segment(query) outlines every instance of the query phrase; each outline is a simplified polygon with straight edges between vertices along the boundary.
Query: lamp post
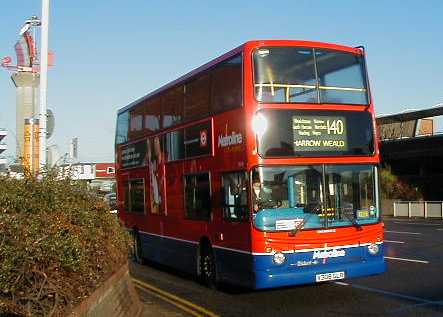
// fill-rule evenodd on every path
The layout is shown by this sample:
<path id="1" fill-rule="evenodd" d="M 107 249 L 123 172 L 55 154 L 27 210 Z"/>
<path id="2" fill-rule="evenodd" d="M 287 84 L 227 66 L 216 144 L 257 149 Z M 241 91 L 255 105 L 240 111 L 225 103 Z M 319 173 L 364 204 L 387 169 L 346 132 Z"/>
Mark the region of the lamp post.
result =
<path id="1" fill-rule="evenodd" d="M 40 162 L 39 167 L 41 171 L 46 165 L 46 147 L 47 139 L 46 141 L 47 105 L 47 82 L 48 62 L 48 58 L 49 16 L 49 12 L 50 0 L 42 0 L 41 34 L 41 52 L 40 56 L 41 60 L 40 65 L 40 118 L 39 122 L 40 126 L 40 156 L 39 154 Z"/>

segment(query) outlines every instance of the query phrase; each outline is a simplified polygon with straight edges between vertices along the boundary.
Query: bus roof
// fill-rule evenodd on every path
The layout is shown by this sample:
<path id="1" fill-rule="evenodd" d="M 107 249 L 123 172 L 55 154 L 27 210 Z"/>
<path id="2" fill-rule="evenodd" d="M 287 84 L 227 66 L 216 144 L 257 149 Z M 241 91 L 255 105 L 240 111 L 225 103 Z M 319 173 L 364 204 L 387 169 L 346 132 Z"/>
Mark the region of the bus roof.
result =
<path id="1" fill-rule="evenodd" d="M 363 54 L 362 49 L 358 47 L 353 47 L 323 42 L 296 40 L 251 40 L 216 58 L 191 71 L 175 80 L 166 84 L 146 95 L 137 99 L 126 106 L 118 110 L 118 114 L 119 114 L 128 110 L 142 101 L 147 99 L 172 87 L 176 85 L 184 82 L 188 79 L 197 74 L 204 71 L 242 51 L 245 47 L 274 46 L 302 46 L 318 48 L 322 48 L 346 51 L 357 54 Z"/>

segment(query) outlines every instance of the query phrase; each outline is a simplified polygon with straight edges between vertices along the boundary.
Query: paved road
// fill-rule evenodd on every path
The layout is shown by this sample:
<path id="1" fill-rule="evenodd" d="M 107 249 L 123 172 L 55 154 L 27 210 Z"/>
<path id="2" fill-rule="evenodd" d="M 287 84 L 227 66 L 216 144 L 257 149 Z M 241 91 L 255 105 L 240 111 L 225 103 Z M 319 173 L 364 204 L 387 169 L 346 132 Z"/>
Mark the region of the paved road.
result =
<path id="1" fill-rule="evenodd" d="M 132 264 L 131 269 L 133 276 L 153 287 L 149 292 L 144 286 L 138 289 L 149 310 L 149 305 L 156 309 L 155 315 L 172 316 L 203 316 L 207 315 L 232 316 L 382 316 L 443 316 L 443 221 L 394 219 L 385 219 L 386 229 L 385 240 L 388 271 L 382 275 L 324 284 L 301 286 L 259 291 L 235 290 L 237 289 L 210 290 L 196 283 L 193 278 L 153 266 L 143 266 Z"/>

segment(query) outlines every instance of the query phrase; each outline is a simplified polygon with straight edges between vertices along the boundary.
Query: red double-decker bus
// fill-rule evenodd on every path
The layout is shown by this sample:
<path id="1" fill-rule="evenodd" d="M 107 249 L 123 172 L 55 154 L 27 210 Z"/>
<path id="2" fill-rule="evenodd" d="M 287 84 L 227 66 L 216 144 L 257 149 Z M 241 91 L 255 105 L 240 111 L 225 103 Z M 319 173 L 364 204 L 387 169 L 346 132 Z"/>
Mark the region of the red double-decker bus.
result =
<path id="1" fill-rule="evenodd" d="M 119 110 L 116 133 L 116 167 L 119 215 L 134 237 L 136 259 L 155 261 L 197 275 L 208 285 L 227 282 L 257 289 L 365 276 L 384 272 L 386 267 L 383 255 L 383 224 L 380 218 L 377 165 L 379 156 L 375 133 L 374 116 L 363 49 L 332 44 L 306 41 L 264 40 L 248 42 Z"/>

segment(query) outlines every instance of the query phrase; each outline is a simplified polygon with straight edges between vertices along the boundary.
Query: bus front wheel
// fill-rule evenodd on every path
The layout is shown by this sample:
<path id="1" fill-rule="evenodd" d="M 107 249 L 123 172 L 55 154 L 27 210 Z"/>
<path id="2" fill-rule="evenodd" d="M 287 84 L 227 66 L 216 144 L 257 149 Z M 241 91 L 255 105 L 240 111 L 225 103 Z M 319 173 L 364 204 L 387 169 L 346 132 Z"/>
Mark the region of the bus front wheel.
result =
<path id="1" fill-rule="evenodd" d="M 200 275 L 202 283 L 210 288 L 216 288 L 216 265 L 215 260 L 212 248 L 206 244 L 202 246 L 200 257 Z"/>

